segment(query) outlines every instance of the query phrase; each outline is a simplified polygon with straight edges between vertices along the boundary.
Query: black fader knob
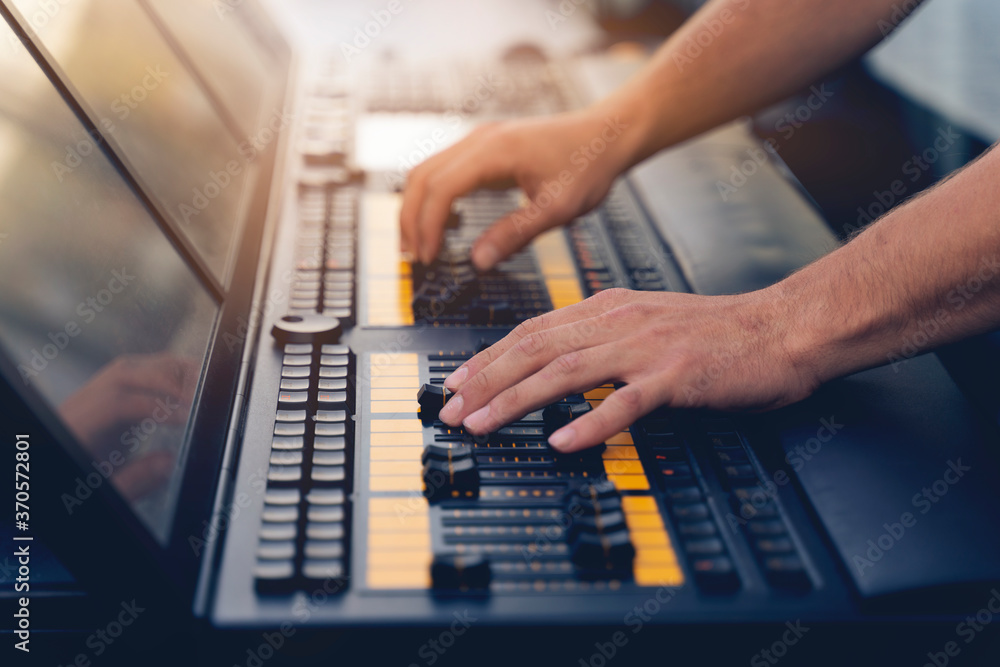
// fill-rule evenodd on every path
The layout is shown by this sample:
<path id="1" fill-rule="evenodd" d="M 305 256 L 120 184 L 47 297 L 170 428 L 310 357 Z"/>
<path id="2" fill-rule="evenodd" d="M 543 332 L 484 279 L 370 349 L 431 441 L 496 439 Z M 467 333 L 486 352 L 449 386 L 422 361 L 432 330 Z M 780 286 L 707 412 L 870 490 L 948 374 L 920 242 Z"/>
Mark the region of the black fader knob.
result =
<path id="1" fill-rule="evenodd" d="M 546 407 L 543 411 L 543 417 L 546 431 L 551 433 L 561 428 L 573 420 L 591 411 L 593 406 L 585 400 L 580 402 L 562 402 L 553 404 Z"/>
<path id="2" fill-rule="evenodd" d="M 484 556 L 480 554 L 468 554 L 464 555 L 436 555 L 431 565 L 431 574 L 432 586 L 435 591 L 442 592 L 462 591 L 479 592 L 488 590 L 492 575 L 490 561 Z"/>
<path id="3" fill-rule="evenodd" d="M 581 531 L 570 543 L 571 559 L 580 568 L 597 572 L 602 570 L 619 571 L 630 571 L 636 553 L 627 530 L 620 530 L 611 532 L 593 532 Z"/>
<path id="4" fill-rule="evenodd" d="M 452 392 L 441 385 L 436 385 L 428 383 L 422 386 L 418 391 L 417 396 L 417 400 L 420 407 L 420 418 L 426 420 L 432 420 L 437 419 L 439 413 L 453 394 Z"/>
<path id="5" fill-rule="evenodd" d="M 473 451 L 470 445 L 458 443 L 433 443 L 426 446 L 422 454 L 421 463 L 425 464 L 430 460 L 442 461 L 466 459 L 473 457 Z"/>
<path id="6" fill-rule="evenodd" d="M 488 301 L 483 299 L 473 300 L 469 310 L 470 323 L 475 326 L 509 326 L 516 323 L 516 314 L 508 301 Z"/>
<path id="7" fill-rule="evenodd" d="M 432 501 L 473 498 L 478 497 L 480 482 L 480 476 L 475 457 L 471 456 L 458 456 L 450 454 L 443 460 L 428 456 L 423 468 L 424 495 Z"/>

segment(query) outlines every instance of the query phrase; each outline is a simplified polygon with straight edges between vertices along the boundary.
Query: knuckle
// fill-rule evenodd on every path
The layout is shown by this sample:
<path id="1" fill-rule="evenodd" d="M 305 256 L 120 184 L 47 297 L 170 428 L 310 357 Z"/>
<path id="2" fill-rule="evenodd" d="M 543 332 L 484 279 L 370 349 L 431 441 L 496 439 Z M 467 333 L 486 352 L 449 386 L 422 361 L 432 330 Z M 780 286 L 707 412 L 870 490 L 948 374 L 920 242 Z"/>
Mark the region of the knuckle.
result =
<path id="1" fill-rule="evenodd" d="M 516 327 L 512 333 L 514 335 L 520 340 L 542 329 L 541 316 L 537 316 L 525 320 Z"/>
<path id="2" fill-rule="evenodd" d="M 547 336 L 541 333 L 530 333 L 520 339 L 515 347 L 520 355 L 530 358 L 538 356 L 544 352 L 548 345 L 547 340 Z"/>
<path id="3" fill-rule="evenodd" d="M 500 423 L 507 421 L 507 418 L 515 412 L 520 403 L 520 391 L 518 385 L 514 385 L 501 392 L 491 403 L 491 415 Z"/>
<path id="4" fill-rule="evenodd" d="M 577 351 L 572 351 L 556 358 L 551 365 L 551 370 L 552 374 L 558 377 L 569 377 L 579 372 L 582 365 L 582 355 Z"/>
<path id="5" fill-rule="evenodd" d="M 480 394 L 489 392 L 492 384 L 492 379 L 488 370 L 484 369 L 477 373 L 468 381 L 468 390 L 475 394 Z"/>
<path id="6" fill-rule="evenodd" d="M 623 304 L 627 302 L 630 291 L 624 288 L 618 287 L 608 289 L 604 290 L 593 297 L 603 303 L 612 304 Z"/>
<path id="7" fill-rule="evenodd" d="M 641 386 L 634 384 L 630 384 L 616 390 L 614 394 L 617 403 L 631 415 L 641 413 L 644 402 L 644 391 Z"/>

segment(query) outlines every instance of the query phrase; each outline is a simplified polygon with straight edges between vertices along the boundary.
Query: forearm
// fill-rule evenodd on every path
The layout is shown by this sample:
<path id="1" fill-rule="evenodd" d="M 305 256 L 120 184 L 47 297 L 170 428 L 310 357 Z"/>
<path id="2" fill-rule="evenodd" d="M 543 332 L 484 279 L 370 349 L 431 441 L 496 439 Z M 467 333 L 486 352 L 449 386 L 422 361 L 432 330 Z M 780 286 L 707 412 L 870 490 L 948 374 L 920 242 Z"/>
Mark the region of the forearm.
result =
<path id="1" fill-rule="evenodd" d="M 775 303 L 779 303 L 788 324 L 787 345 L 795 363 L 821 382 L 853 371 L 885 363 L 897 363 L 939 345 L 1000 327 L 1000 151 L 995 149 L 948 180 L 887 215 L 849 243 L 770 289 Z"/>
<path id="2" fill-rule="evenodd" d="M 615 93 L 592 108 L 603 117 L 618 117 L 632 129 L 621 142 L 617 157 L 623 170 L 660 150 L 784 98 L 876 44 L 900 16 L 898 0 L 715 0 L 705 5 L 661 47 L 648 65 Z"/>

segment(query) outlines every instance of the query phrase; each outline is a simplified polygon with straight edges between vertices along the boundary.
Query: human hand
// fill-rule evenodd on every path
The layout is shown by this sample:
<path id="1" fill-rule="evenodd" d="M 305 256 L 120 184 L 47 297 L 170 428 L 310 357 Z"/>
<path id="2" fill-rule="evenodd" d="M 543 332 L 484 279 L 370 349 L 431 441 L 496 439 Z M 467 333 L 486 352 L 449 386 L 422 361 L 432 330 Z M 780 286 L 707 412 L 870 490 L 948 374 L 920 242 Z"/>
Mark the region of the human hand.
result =
<path id="1" fill-rule="evenodd" d="M 423 162 L 410 172 L 404 194 L 400 218 L 402 248 L 425 264 L 433 261 L 440 249 L 444 228 L 454 199 L 479 187 L 517 184 L 531 201 L 527 206 L 495 222 L 477 241 L 472 251 L 473 263 L 481 270 L 487 270 L 526 245 L 541 232 L 567 222 L 593 208 L 606 196 L 615 177 L 630 164 L 633 138 L 627 135 L 628 127 L 613 116 L 606 117 L 595 109 L 547 117 L 482 125 L 460 142 Z"/>
<path id="2" fill-rule="evenodd" d="M 820 381 L 800 362 L 789 339 L 789 315 L 782 299 L 770 289 L 737 296 L 702 296 L 672 293 L 655 293 L 610 289 L 579 303 L 524 322 L 501 341 L 470 359 L 445 380 L 445 386 L 456 393 L 440 412 L 440 419 L 451 426 L 462 425 L 473 434 L 487 433 L 570 394 L 583 392 L 608 382 L 626 383 L 594 410 L 552 434 L 548 443 L 561 452 L 572 452 L 599 444 L 661 405 L 732 410 L 764 410 L 788 404 L 810 395 Z"/>

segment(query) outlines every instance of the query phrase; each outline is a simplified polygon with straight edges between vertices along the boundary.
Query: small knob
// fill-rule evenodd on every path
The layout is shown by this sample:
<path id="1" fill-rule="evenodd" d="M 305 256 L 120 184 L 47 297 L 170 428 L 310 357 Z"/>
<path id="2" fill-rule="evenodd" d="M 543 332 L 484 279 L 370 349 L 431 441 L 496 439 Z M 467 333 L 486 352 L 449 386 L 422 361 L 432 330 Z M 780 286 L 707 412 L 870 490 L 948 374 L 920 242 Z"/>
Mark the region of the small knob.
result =
<path id="1" fill-rule="evenodd" d="M 420 418 L 426 420 L 432 420 L 437 419 L 440 411 L 446 404 L 450 397 L 453 395 L 451 391 L 440 385 L 426 383 L 418 391 L 417 396 L 417 400 L 420 407 Z"/>
<path id="2" fill-rule="evenodd" d="M 286 315 L 276 322 L 272 328 L 271 333 L 278 343 L 282 345 L 293 343 L 335 343 L 339 342 L 343 330 L 341 322 L 337 318 L 316 314 L 308 314 L 304 315 Z"/>
<path id="3" fill-rule="evenodd" d="M 492 576 L 490 561 L 481 554 L 469 554 L 467 555 L 436 555 L 431 565 L 432 588 L 439 591 L 483 591 L 488 589 Z"/>

